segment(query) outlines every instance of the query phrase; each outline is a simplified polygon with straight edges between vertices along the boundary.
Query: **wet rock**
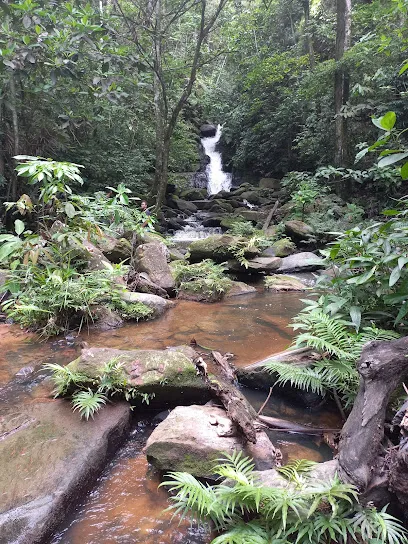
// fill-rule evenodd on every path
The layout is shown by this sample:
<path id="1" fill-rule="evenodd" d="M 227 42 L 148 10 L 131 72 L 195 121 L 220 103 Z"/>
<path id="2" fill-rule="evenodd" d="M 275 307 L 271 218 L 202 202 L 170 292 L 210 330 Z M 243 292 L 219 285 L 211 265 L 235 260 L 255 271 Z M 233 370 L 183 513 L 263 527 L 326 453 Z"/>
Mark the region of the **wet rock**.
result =
<path id="1" fill-rule="evenodd" d="M 179 210 L 185 213 L 190 215 L 197 212 L 198 208 L 191 202 L 185 200 L 179 199 L 176 200 L 176 205 Z"/>
<path id="2" fill-rule="evenodd" d="M 2 412 L 0 424 L 0 492 L 1 499 L 0 512 L 0 543 L 31 544 L 44 541 L 49 534 L 66 516 L 94 481 L 124 437 L 128 427 L 130 412 L 127 402 L 107 405 L 90 421 L 81 420 L 77 413 L 73 413 L 70 404 L 63 400 L 49 399 L 10 407 Z"/>
<path id="3" fill-rule="evenodd" d="M 123 321 L 119 314 L 106 306 L 98 306 L 93 308 L 92 312 L 95 319 L 91 327 L 94 330 L 106 331 L 118 328 L 123 325 Z"/>
<path id="4" fill-rule="evenodd" d="M 192 188 L 184 190 L 180 193 L 180 197 L 185 200 L 189 201 L 193 201 L 197 200 L 199 201 L 206 198 L 207 194 L 207 190 L 203 188 L 202 189 L 198 188 Z"/>
<path id="5" fill-rule="evenodd" d="M 250 191 L 246 191 L 241 194 L 241 199 L 245 199 L 246 200 L 252 204 L 258 205 L 262 203 L 262 198 L 256 190 L 252 190 Z"/>
<path id="6" fill-rule="evenodd" d="M 283 238 L 276 241 L 271 247 L 272 250 L 277 257 L 286 257 L 292 254 L 296 251 L 296 245 L 288 238 Z"/>
<path id="7" fill-rule="evenodd" d="M 114 359 L 123 364 L 122 369 L 128 387 L 136 387 L 140 392 L 155 395 L 151 403 L 164 407 L 168 402 L 180 404 L 193 400 L 202 399 L 208 400 L 209 395 L 206 384 L 197 374 L 193 359 L 196 353 L 193 349 L 187 346 L 180 346 L 175 348 L 169 348 L 165 350 L 123 350 L 108 348 L 89 348 L 83 349 L 79 358 L 69 363 L 68 368 L 86 375 L 91 379 L 100 375 L 103 367 L 107 362 Z"/>
<path id="8" fill-rule="evenodd" d="M 279 190 L 281 184 L 280 180 L 273 178 L 262 178 L 259 182 L 259 186 L 260 188 L 264 188 L 276 190 Z"/>
<path id="9" fill-rule="evenodd" d="M 169 248 L 170 260 L 171 261 L 181 260 L 185 260 L 185 254 L 180 251 L 179 249 L 175 248 Z"/>
<path id="10" fill-rule="evenodd" d="M 213 206 L 212 201 L 208 200 L 193 200 L 192 202 L 197 208 L 197 209 L 202 211 L 204 210 L 208 210 Z"/>
<path id="11" fill-rule="evenodd" d="M 302 221 L 295 220 L 285 222 L 285 231 L 292 239 L 301 241 L 302 240 L 306 240 L 310 238 L 313 234 L 313 229 L 308 225 Z"/>
<path id="12" fill-rule="evenodd" d="M 212 124 L 207 123 L 200 126 L 200 133 L 202 138 L 215 136 L 217 131 L 217 127 L 216 126 Z"/>
<path id="13" fill-rule="evenodd" d="M 231 214 L 223 218 L 220 224 L 221 227 L 226 230 L 230 229 L 234 224 L 245 221 L 245 220 L 242 216 L 238 215 Z"/>
<path id="14" fill-rule="evenodd" d="M 267 273 L 278 270 L 281 264 L 282 259 L 275 257 L 256 257 L 247 261 L 245 266 L 236 260 L 228 260 L 228 269 L 232 271 L 241 272 L 245 271 L 250 272 Z"/>
<path id="15" fill-rule="evenodd" d="M 124 261 L 129 261 L 131 254 L 131 243 L 125 238 L 117 239 L 112 237 L 108 237 L 104 236 L 98 240 L 98 246 L 104 255 L 110 262 L 115 263 L 120 263 Z"/>
<path id="16" fill-rule="evenodd" d="M 206 227 L 219 227 L 222 221 L 222 216 L 218 215 L 213 215 L 215 216 L 210 216 L 203 219 L 202 222 L 203 226 Z"/>
<path id="17" fill-rule="evenodd" d="M 144 304 L 151 309 L 153 313 L 151 317 L 158 317 L 162 315 L 166 310 L 170 308 L 173 304 L 172 302 L 158 295 L 136 292 L 125 291 L 122 295 L 122 300 L 129 303 L 140 303 Z"/>
<path id="18" fill-rule="evenodd" d="M 244 208 L 240 207 L 242 208 L 236 208 L 233 213 L 239 215 L 245 219 L 245 220 L 250 221 L 255 224 L 259 223 L 263 223 L 266 219 L 267 215 L 268 212 L 263 210 L 253 210 Z"/>
<path id="19" fill-rule="evenodd" d="M 214 235 L 207 238 L 192 242 L 189 247 L 190 257 L 190 262 L 194 263 L 209 258 L 219 263 L 223 262 L 229 258 L 234 258 L 234 249 L 231 247 L 238 243 L 241 239 L 230 235 L 225 234 L 223 235 Z M 246 257 L 253 257 L 260 253 L 258 250 L 250 250 L 246 252 Z"/>
<path id="20" fill-rule="evenodd" d="M 275 275 L 268 276 L 265 280 L 265 287 L 270 290 L 279 292 L 282 291 L 303 291 L 307 289 L 307 286 L 302 282 L 296 278 L 289 276 L 281 274 L 273 274 Z"/>
<path id="21" fill-rule="evenodd" d="M 173 291 L 175 286 L 174 280 L 168 263 L 168 249 L 163 243 L 151 243 L 143 244 L 137 247 L 135 254 L 135 268 L 137 272 L 145 272 L 149 277 L 152 282 L 168 292 Z"/>
<path id="22" fill-rule="evenodd" d="M 256 291 L 256 287 L 250 286 L 243 282 L 233 281 L 231 286 L 228 290 L 225 295 L 225 298 L 229 298 L 241 295 L 243 295 L 257 292 Z"/>
<path id="23" fill-rule="evenodd" d="M 175 231 L 183 229 L 183 227 L 186 223 L 183 219 L 175 218 L 171 218 L 167 220 L 166 225 L 167 229 Z"/>
<path id="24" fill-rule="evenodd" d="M 283 258 L 281 265 L 277 272 L 280 273 L 299 272 L 314 271 L 324 267 L 324 260 L 313 253 L 309 252 L 302 252 Z"/>
<path id="25" fill-rule="evenodd" d="M 273 467 L 275 463 L 275 449 L 264 432 L 257 433 L 257 444 L 245 445 L 235 426 L 227 416 L 223 409 L 211 406 L 199 406 L 194 405 L 186 407 L 177 406 L 170 414 L 154 431 L 147 441 L 146 452 L 148 460 L 160 470 L 169 471 L 181 471 L 190 473 L 197 477 L 212 478 L 214 466 L 224 451 L 230 454 L 234 451 L 243 451 L 245 455 L 253 457 L 256 467 L 262 470 Z"/>

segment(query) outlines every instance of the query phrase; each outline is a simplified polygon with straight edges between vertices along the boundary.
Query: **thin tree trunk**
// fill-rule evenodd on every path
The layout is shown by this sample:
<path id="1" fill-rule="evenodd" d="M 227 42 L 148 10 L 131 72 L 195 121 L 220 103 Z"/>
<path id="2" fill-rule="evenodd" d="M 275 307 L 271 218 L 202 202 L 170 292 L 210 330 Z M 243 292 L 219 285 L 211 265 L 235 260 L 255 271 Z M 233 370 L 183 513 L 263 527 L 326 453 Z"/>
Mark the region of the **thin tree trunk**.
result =
<path id="1" fill-rule="evenodd" d="M 17 106 L 17 98 L 15 80 L 15 75 L 13 71 L 10 75 L 9 85 L 10 95 L 10 100 L 9 107 L 11 112 L 12 118 L 13 142 L 13 154 L 18 156 L 20 147 L 19 138 L 19 128 Z M 10 183 L 9 192 L 12 201 L 15 201 L 17 198 L 17 177 L 13 172 Z"/>
<path id="2" fill-rule="evenodd" d="M 0 177 L 5 178 L 5 123 L 4 104 L 4 100 L 3 96 L 0 96 Z"/>
<path id="3" fill-rule="evenodd" d="M 171 135 L 165 136 L 162 147 L 162 157 L 161 168 L 160 172 L 156 172 L 156 176 L 159 175 L 159 183 L 157 191 L 156 204 L 156 211 L 159 211 L 165 199 L 166 192 L 168 181 L 168 165 L 170 149 L 170 143 Z"/>
<path id="4" fill-rule="evenodd" d="M 309 57 L 309 62 L 311 70 L 314 70 L 315 66 L 314 48 L 310 25 L 310 5 L 309 0 L 303 0 L 303 4 L 305 23 L 306 40 L 308 53 Z"/>
<path id="5" fill-rule="evenodd" d="M 348 99 L 349 93 L 349 79 L 347 71 L 341 63 L 345 52 L 349 49 L 351 41 L 351 0 L 337 0 L 337 29 L 336 40 L 335 59 L 337 64 L 335 74 L 334 92 L 335 106 L 335 149 L 334 162 L 336 166 L 344 166 L 347 161 L 347 125 L 346 120 L 341 114 L 341 109 Z"/>

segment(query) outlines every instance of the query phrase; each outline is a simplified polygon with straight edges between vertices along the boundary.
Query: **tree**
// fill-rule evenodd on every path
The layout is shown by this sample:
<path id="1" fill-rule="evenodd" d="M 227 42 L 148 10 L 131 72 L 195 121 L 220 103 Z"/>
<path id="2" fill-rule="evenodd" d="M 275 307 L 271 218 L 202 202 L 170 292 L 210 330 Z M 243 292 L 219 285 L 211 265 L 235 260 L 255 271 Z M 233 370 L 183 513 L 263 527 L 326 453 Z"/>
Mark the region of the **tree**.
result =
<path id="1" fill-rule="evenodd" d="M 120 0 L 114 0 L 114 5 L 122 17 L 128 38 L 134 43 L 142 61 L 152 74 L 153 103 L 155 115 L 156 149 L 155 175 L 151 193 L 156 196 L 156 208 L 159 209 L 164 200 L 168 179 L 169 158 L 171 139 L 180 115 L 192 92 L 200 69 L 214 57 L 209 43 L 209 36 L 228 1 L 220 0 L 214 5 L 207 4 L 207 0 L 178 0 L 166 2 L 162 0 L 131 0 L 130 5 Z M 204 55 L 204 45 L 206 50 Z"/>
<path id="2" fill-rule="evenodd" d="M 346 120 L 342 113 L 342 108 L 348 100 L 349 94 L 349 76 L 347 70 L 342 61 L 345 52 L 350 48 L 351 40 L 351 0 L 337 0 L 337 26 L 336 37 L 335 58 L 336 64 L 334 88 L 335 108 L 335 151 L 334 162 L 336 166 L 344 166 L 346 162 L 347 146 L 347 129 Z"/>

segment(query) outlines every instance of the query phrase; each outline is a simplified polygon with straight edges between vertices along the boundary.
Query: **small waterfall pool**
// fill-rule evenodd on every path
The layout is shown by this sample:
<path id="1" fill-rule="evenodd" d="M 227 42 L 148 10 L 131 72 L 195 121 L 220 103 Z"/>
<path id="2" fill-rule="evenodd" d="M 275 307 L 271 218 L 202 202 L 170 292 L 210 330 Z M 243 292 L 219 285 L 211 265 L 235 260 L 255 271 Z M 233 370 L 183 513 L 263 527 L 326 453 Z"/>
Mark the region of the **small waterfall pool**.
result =
<path id="1" fill-rule="evenodd" d="M 203 147 L 206 155 L 211 159 L 206 169 L 208 177 L 208 195 L 215 194 L 223 190 L 226 191 L 230 191 L 232 182 L 232 174 L 223 171 L 221 153 L 216 150 L 217 145 L 220 139 L 222 131 L 221 125 L 218 125 L 215 136 L 202 138 L 201 141 Z"/>
<path id="2" fill-rule="evenodd" d="M 186 225 L 180 230 L 175 232 L 172 238 L 173 241 L 178 242 L 190 242 L 198 239 L 202 239 L 215 234 L 221 234 L 222 232 L 220 227 L 205 227 L 200 221 L 196 215 L 195 215 L 185 220 Z"/>

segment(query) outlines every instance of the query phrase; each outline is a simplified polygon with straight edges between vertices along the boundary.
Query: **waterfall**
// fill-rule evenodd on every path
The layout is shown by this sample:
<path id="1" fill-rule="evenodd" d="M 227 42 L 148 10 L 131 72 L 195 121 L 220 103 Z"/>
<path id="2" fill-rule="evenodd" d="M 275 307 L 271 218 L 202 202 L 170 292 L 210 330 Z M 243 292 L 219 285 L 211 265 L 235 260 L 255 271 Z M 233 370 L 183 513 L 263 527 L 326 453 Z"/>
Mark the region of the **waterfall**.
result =
<path id="1" fill-rule="evenodd" d="M 210 161 L 206 168 L 206 170 L 208 177 L 208 184 L 207 189 L 209 195 L 218 193 L 222 190 L 229 191 L 231 187 L 232 179 L 232 175 L 223 171 L 221 154 L 216 150 L 216 146 L 220 139 L 222 130 L 221 125 L 218 125 L 215 136 L 202 138 L 201 140 L 205 153 L 210 159 Z"/>

